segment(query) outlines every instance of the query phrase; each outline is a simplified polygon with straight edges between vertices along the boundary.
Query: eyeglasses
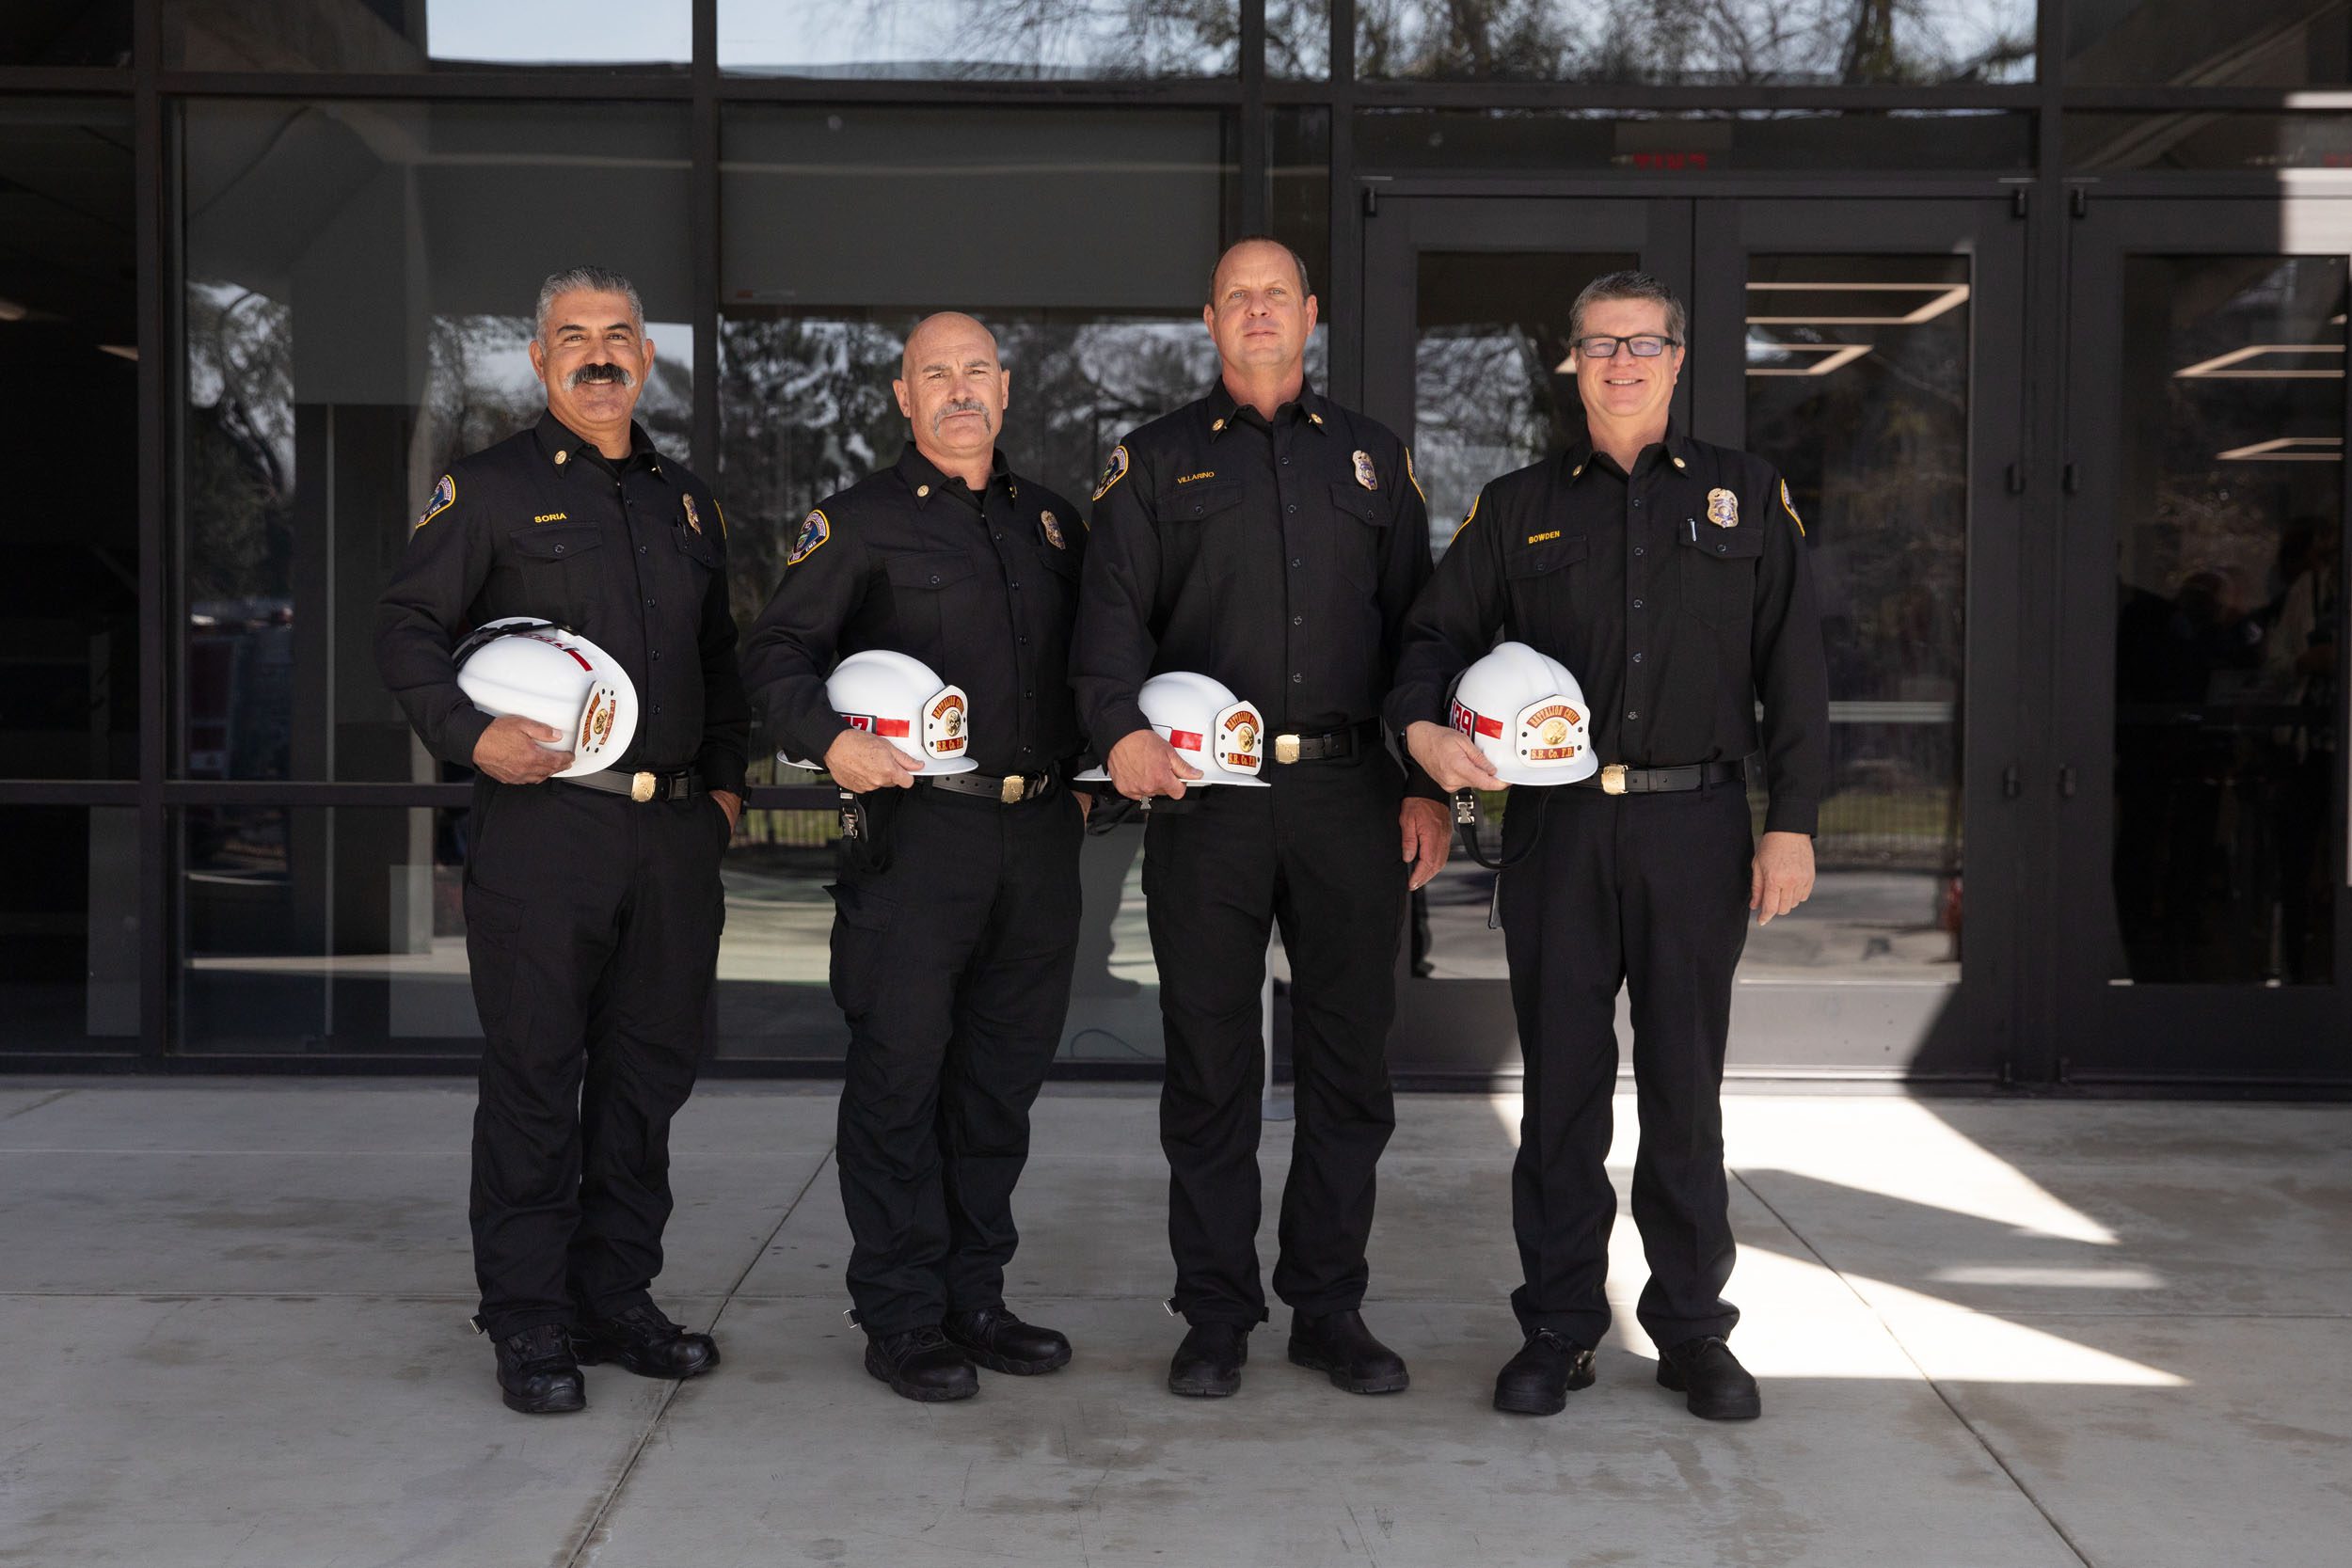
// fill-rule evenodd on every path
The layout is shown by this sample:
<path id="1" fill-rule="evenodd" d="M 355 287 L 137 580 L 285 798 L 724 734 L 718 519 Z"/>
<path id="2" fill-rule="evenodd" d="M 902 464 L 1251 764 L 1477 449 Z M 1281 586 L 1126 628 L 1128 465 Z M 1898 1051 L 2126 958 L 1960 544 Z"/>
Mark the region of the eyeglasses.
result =
<path id="1" fill-rule="evenodd" d="M 1668 348 L 1682 346 L 1680 340 L 1663 336 L 1647 334 L 1631 336 L 1593 336 L 1577 340 L 1573 345 L 1581 356 L 1599 359 L 1614 357 L 1621 343 L 1636 357 L 1657 357 Z"/>

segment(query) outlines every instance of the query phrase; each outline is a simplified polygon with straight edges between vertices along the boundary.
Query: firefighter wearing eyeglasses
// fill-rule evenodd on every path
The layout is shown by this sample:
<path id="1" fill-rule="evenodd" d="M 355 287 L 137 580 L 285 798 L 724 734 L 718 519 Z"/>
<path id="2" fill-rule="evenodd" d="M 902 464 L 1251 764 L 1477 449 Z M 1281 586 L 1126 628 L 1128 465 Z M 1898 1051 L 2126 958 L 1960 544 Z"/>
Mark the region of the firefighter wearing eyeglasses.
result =
<path id="1" fill-rule="evenodd" d="M 1515 791 L 1506 814 L 1499 901 L 1526 1077 L 1512 1211 L 1524 1277 L 1512 1298 L 1526 1340 L 1497 1378 L 1498 1409 L 1549 1416 L 1593 1378 L 1593 1354 L 1611 1320 L 1603 1287 L 1615 1198 L 1606 1168 L 1616 1071 L 1615 997 L 1629 987 L 1640 1130 L 1631 1204 L 1651 1271 L 1637 1315 L 1661 1354 L 1657 1378 L 1703 1418 L 1736 1420 L 1761 1413 L 1757 1386 L 1725 1344 L 1740 1314 L 1722 1294 L 1734 1262 L 1719 1108 L 1734 975 L 1751 910 L 1760 924 L 1789 913 L 1812 892 L 1814 831 L 1828 774 L 1827 675 L 1802 524 L 1785 483 L 1765 460 L 1689 438 L 1668 418 L 1686 337 L 1682 304 L 1647 274 L 1613 273 L 1588 285 L 1575 304 L 1576 372 L 1589 435 L 1566 451 L 1486 485 L 1409 616 L 1388 716 L 1423 768 L 1447 789 L 1500 787 L 1490 764 L 1449 721 L 1449 684 L 1502 635 L 1561 661 L 1581 681 L 1599 770 L 1572 785 Z M 1768 802 L 1760 839 L 1754 838 L 1747 787 L 1751 757 Z"/>

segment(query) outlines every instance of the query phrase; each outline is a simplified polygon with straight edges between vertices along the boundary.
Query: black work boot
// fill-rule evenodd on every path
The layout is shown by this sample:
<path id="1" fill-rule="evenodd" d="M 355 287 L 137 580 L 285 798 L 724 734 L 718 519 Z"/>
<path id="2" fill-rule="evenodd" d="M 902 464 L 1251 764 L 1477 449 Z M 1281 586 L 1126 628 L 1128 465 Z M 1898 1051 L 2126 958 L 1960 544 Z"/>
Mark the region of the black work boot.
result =
<path id="1" fill-rule="evenodd" d="M 686 1331 L 648 1303 L 628 1307 L 608 1319 L 586 1317 L 570 1332 L 575 1354 L 583 1366 L 611 1361 L 640 1376 L 681 1380 L 707 1373 L 719 1364 L 719 1353 L 712 1336 Z"/>
<path id="2" fill-rule="evenodd" d="M 1658 1384 L 1673 1391 L 1685 1393 L 1687 1408 L 1694 1415 L 1711 1420 L 1741 1420 L 1757 1418 L 1761 1414 L 1760 1394 L 1756 1379 L 1740 1365 L 1722 1337 L 1708 1336 L 1686 1340 L 1661 1351 L 1657 1371 Z"/>
<path id="3" fill-rule="evenodd" d="M 1055 1330 L 1025 1323 L 1002 1304 L 970 1312 L 949 1312 L 943 1321 L 942 1329 L 946 1338 L 977 1364 L 1001 1373 L 1025 1377 L 1050 1372 L 1069 1364 L 1073 1351 L 1067 1338 Z"/>
<path id="4" fill-rule="evenodd" d="M 1549 1417 L 1564 1409 L 1569 1392 L 1590 1386 L 1595 1381 L 1593 1351 L 1550 1330 L 1538 1329 L 1530 1334 L 1522 1347 L 1497 1375 L 1493 1403 L 1500 1412 Z"/>
<path id="5" fill-rule="evenodd" d="M 527 1328 L 494 1343 L 497 1375 L 504 1404 L 512 1410 L 531 1416 L 577 1412 L 585 1407 L 584 1381 L 564 1325 L 549 1323 Z"/>
<path id="6" fill-rule="evenodd" d="M 865 1356 L 865 1370 L 903 1397 L 924 1402 L 942 1402 L 968 1399 L 977 1392 L 977 1378 L 973 1364 L 962 1350 L 946 1339 L 939 1328 L 928 1325 L 890 1336 L 870 1336 Z"/>
<path id="7" fill-rule="evenodd" d="M 1247 1360 L 1249 1325 L 1234 1323 L 1214 1322 L 1192 1324 L 1171 1360 L 1168 1384 L 1171 1392 L 1185 1397 L 1216 1398 L 1232 1396 L 1240 1389 L 1241 1369 Z"/>
<path id="8" fill-rule="evenodd" d="M 1295 1312 L 1288 1347 L 1289 1359 L 1297 1366 L 1326 1372 L 1334 1386 L 1352 1393 L 1375 1394 L 1404 1391 L 1410 1381 L 1403 1359 L 1371 1335 L 1359 1312 L 1352 1309 L 1317 1316 Z"/>

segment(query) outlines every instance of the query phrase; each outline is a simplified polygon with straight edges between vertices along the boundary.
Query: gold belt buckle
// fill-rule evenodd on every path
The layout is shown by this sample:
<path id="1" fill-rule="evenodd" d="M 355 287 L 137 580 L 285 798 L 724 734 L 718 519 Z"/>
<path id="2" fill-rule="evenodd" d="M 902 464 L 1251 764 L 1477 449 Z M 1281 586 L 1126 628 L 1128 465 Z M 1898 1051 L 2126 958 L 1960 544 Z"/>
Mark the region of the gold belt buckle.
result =
<path id="1" fill-rule="evenodd" d="M 1278 734 L 1274 738 L 1274 757 L 1278 763 L 1286 765 L 1295 764 L 1300 761 L 1301 736 L 1294 733 Z"/>
<path id="2" fill-rule="evenodd" d="M 1025 775 L 1008 775 L 1003 778 L 1000 784 L 1000 803 L 1008 805 L 1020 802 L 1027 796 L 1027 786 Z"/>
<path id="3" fill-rule="evenodd" d="M 631 777 L 630 799 L 634 801 L 642 803 L 653 800 L 657 783 L 657 775 L 650 771 L 638 771 Z"/>
<path id="4" fill-rule="evenodd" d="M 1627 784 L 1628 765 L 1606 765 L 1601 770 L 1601 786 L 1604 794 L 1620 796 L 1627 793 Z"/>

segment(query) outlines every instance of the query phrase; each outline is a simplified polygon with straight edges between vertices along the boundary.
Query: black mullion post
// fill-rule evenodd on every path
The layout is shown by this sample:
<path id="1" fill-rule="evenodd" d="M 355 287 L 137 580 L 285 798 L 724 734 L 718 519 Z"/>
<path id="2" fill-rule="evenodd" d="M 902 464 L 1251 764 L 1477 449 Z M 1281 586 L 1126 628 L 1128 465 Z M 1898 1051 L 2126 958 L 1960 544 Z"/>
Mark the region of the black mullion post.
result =
<path id="1" fill-rule="evenodd" d="M 2027 343 L 2023 466 L 2028 479 L 2021 524 L 2026 532 L 2017 555 L 2021 671 L 2029 672 L 2027 721 L 2014 738 L 2024 777 L 2033 782 L 2016 803 L 2029 814 L 2018 837 L 2040 850 L 2024 856 L 2010 875 L 2012 985 L 2004 1004 L 2011 1008 L 2015 1076 L 2026 1083 L 2047 1083 L 2057 1077 L 2061 944 L 2049 941 L 2048 912 L 2066 907 L 2057 879 L 2058 818 L 2053 785 L 2062 740 L 2065 585 L 2069 569 L 2062 483 L 2069 440 L 2067 384 L 2069 341 L 2067 269 L 2072 235 L 2063 147 L 2064 55 L 2067 0 L 2042 0 L 2038 18 L 2037 57 L 2036 175 L 2027 214 L 2027 285 L 2023 326 Z"/>
<path id="2" fill-rule="evenodd" d="M 1360 407 L 1364 401 L 1362 362 L 1363 325 L 1361 320 L 1362 231 L 1354 171 L 1353 142 L 1355 0 L 1332 0 L 1329 20 L 1329 256 L 1324 320 L 1328 325 L 1331 394 L 1349 405 Z"/>
<path id="3" fill-rule="evenodd" d="M 695 470 L 714 483 L 719 465 L 718 333 L 719 206 L 719 140 L 716 47 L 718 0 L 694 0 L 692 19 L 691 187 L 690 198 L 691 318 L 693 326 L 691 461 Z"/>
<path id="4" fill-rule="evenodd" d="M 1242 233 L 1263 233 L 1268 228 L 1270 174 L 1265 98 L 1265 0 L 1241 0 L 1238 49 L 1241 78 L 1241 121 L 1239 142 L 1240 183 L 1239 227 Z"/>
<path id="5" fill-rule="evenodd" d="M 159 1062 L 175 1041 L 177 1027 L 171 1012 L 172 892 L 177 886 L 165 790 L 173 725 L 167 629 L 177 619 L 170 611 L 166 504 L 167 366 L 175 361 L 167 288 L 168 190 L 163 102 L 158 87 L 161 0 L 137 0 L 134 16 L 133 58 L 135 167 L 135 294 L 138 340 L 136 443 L 139 630 L 138 930 L 140 1056 Z"/>

